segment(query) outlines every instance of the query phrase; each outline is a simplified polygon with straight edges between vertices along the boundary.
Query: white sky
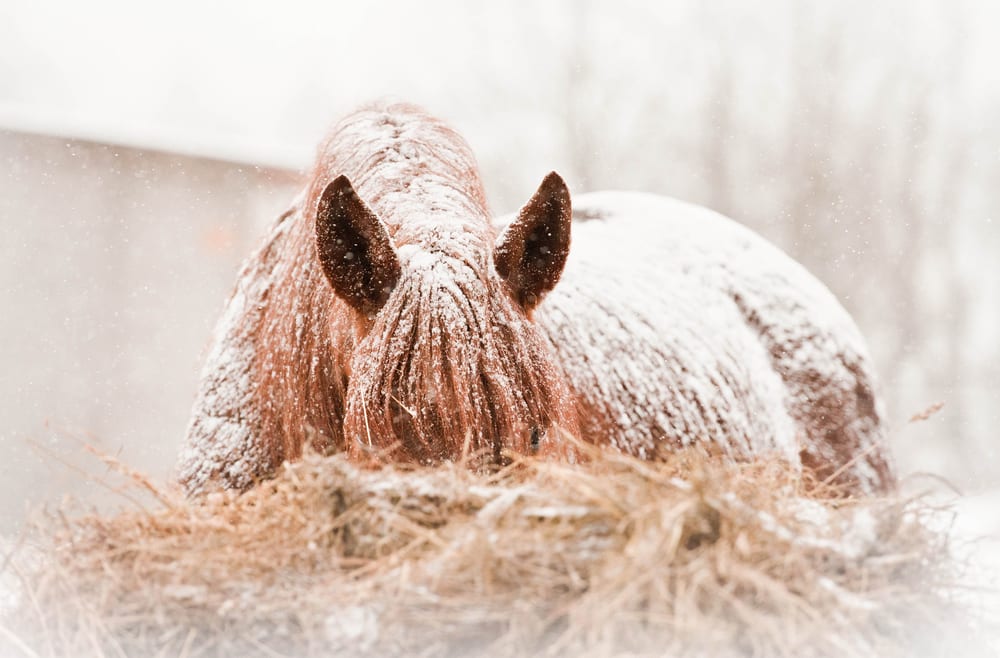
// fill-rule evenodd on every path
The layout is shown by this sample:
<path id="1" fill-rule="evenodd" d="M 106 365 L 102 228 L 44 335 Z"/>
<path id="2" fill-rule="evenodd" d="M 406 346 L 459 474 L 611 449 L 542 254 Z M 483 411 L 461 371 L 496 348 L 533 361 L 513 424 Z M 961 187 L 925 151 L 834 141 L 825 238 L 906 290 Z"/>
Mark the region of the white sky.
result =
<path id="1" fill-rule="evenodd" d="M 276 3 L 188 0 L 166 3 L 105 0 L 94 2 L 7 2 L 0 4 L 0 125 L 114 140 L 296 166 L 306 162 L 328 122 L 363 101 L 387 94 L 415 101 L 457 122 L 490 102 L 512 105 L 511 111 L 530 109 L 540 96 L 559 92 L 551 89 L 574 63 L 567 43 L 576 28 L 570 2 L 396 2 L 296 2 Z M 758 11 L 735 2 L 716 4 L 708 14 L 719 25 L 708 25 L 694 0 L 668 2 L 592 2 L 597 21 L 588 34 L 604 58 L 633 69 L 645 46 L 662 39 L 678 42 L 672 61 L 681 70 L 696 69 L 705 62 L 684 60 L 701 51 L 685 46 L 686 39 L 767 28 L 753 23 Z M 1000 2 L 967 2 L 972 32 L 966 42 L 968 69 L 955 73 L 969 79 L 973 104 L 999 98 L 1000 83 L 993 62 L 1000 59 L 1000 47 L 991 36 L 1000 22 Z M 927 0 L 896 5 L 926 16 L 930 35 L 940 4 Z M 766 13 L 779 16 L 797 0 L 772 0 Z M 886 50 L 894 48 L 893 34 L 886 34 Z M 934 39 L 928 38 L 928 57 L 933 57 Z M 509 92 L 493 98 L 500 86 Z"/>
<path id="2" fill-rule="evenodd" d="M 47 122 L 70 126 L 72 130 L 153 135 L 156 142 L 174 135 L 187 142 L 227 145 L 227 151 L 250 137 L 266 157 L 301 159 L 303 143 L 277 143 L 283 132 L 308 133 L 299 122 L 325 116 L 315 130 L 360 102 L 388 94 L 429 104 L 446 90 L 465 87 L 481 93 L 475 78 L 487 74 L 505 35 L 489 25 L 511 22 L 487 4 L 472 10 L 457 2 L 288 3 L 278 10 L 273 3 L 189 1 L 149 3 L 108 0 L 95 3 L 28 3 L 0 7 L 0 81 L 0 101 L 8 101 L 7 115 L 23 122 Z M 486 70 L 474 69 L 472 59 L 487 66 Z"/>

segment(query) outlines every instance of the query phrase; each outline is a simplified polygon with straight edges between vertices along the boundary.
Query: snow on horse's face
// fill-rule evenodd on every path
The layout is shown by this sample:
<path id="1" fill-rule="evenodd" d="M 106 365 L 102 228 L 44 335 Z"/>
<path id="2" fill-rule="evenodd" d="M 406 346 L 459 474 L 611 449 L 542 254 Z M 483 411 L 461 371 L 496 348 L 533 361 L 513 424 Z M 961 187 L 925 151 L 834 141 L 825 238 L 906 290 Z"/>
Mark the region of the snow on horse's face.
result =
<path id="1" fill-rule="evenodd" d="M 568 255 L 571 217 L 570 196 L 563 180 L 553 172 L 498 239 L 488 221 L 442 221 L 431 214 L 400 219 L 393 232 L 357 194 L 348 179 L 341 175 L 327 185 L 316 206 L 316 254 L 334 293 L 342 302 L 339 312 L 353 315 L 352 351 L 347 367 L 344 433 L 348 451 L 357 456 L 388 457 L 428 463 L 467 456 L 500 462 L 506 449 L 521 453 L 558 451 L 555 428 L 575 431 L 574 413 L 562 372 L 530 317 L 541 298 L 556 285 Z"/>

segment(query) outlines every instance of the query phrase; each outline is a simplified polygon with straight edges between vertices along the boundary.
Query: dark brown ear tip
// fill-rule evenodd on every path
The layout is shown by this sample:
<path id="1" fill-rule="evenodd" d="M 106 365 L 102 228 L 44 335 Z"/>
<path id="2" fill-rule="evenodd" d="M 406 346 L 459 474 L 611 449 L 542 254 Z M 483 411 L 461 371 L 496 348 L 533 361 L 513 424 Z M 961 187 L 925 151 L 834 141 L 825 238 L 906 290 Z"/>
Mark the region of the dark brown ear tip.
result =
<path id="1" fill-rule="evenodd" d="M 551 200 L 557 200 L 563 206 L 568 207 L 571 197 L 568 187 L 564 179 L 556 171 L 551 171 L 543 180 L 537 193 L 540 197 Z"/>
<path id="2" fill-rule="evenodd" d="M 353 192 L 353 187 L 350 181 L 346 175 L 340 174 L 329 183 L 328 183 L 322 196 L 326 197 L 326 196 L 334 194 L 341 194 L 349 191 Z"/>
<path id="3" fill-rule="evenodd" d="M 568 188 L 568 187 L 565 181 L 557 172 L 553 170 L 548 173 L 544 178 L 542 182 L 542 186 L 549 189 L 560 188 Z"/>

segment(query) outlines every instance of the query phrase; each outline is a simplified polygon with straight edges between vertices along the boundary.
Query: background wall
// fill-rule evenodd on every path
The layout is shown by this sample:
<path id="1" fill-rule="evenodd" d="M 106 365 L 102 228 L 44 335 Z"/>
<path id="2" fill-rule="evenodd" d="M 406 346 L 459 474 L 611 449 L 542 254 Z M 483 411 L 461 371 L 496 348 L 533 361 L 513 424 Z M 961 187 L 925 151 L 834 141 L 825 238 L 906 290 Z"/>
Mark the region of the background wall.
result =
<path id="1" fill-rule="evenodd" d="M 0 362 L 3 366 L 0 389 L 3 411 L 0 450 L 0 530 L 14 528 L 29 501 L 51 500 L 70 492 L 85 493 L 88 502 L 109 499 L 109 493 L 80 473 L 101 474 L 97 462 L 82 449 L 85 443 L 162 478 L 173 464 L 187 419 L 201 357 L 213 323 L 230 291 L 240 262 L 251 250 L 268 222 L 286 208 L 294 192 L 295 175 L 228 162 L 73 140 L 0 131 L 0 149 L 10 166 L 0 178 L 0 310 Z"/>
<path id="2" fill-rule="evenodd" d="M 643 189 L 708 205 L 750 225 L 801 260 L 836 292 L 869 337 L 889 406 L 894 451 L 903 472 L 932 471 L 970 492 L 1000 484 L 996 429 L 1000 415 L 1000 187 L 1000 78 L 995 71 L 1000 5 L 990 2 L 837 2 L 774 0 L 763 2 L 452 2 L 292 3 L 280 11 L 251 3 L 190 2 L 145 6 L 129 2 L 0 4 L 0 135 L 0 501 L 4 528 L 15 527 L 26 499 L 48 499 L 97 486 L 41 454 L 47 451 L 72 464 L 87 463 L 76 436 L 157 475 L 167 474 L 183 432 L 202 351 L 238 266 L 264 228 L 291 200 L 316 143 L 331 121 L 368 99 L 389 95 L 417 102 L 452 122 L 474 146 L 495 212 L 512 211 L 526 199 L 546 171 L 557 168 L 577 192 L 608 188 Z M 910 425 L 909 417 L 939 402 L 945 406 L 927 422 Z"/>

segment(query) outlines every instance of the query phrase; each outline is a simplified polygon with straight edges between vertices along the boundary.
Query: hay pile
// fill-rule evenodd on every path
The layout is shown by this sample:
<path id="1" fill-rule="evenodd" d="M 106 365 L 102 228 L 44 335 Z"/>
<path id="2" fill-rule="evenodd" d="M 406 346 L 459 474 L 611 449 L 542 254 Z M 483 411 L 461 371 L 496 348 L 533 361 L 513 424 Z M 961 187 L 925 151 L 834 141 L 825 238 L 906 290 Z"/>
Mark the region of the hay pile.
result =
<path id="1" fill-rule="evenodd" d="M 285 468 L 279 477 L 242 496 L 218 494 L 196 503 L 136 478 L 160 500 L 155 509 L 68 518 L 56 513 L 37 523 L 8 568 L 20 575 L 20 602 L 1 619 L 0 644 L 6 655 L 109 656 L 546 655 L 943 655 L 968 626 L 952 599 L 954 578 L 945 535 L 930 530 L 924 518 L 931 508 L 919 500 L 850 501 L 776 463 L 731 465 L 688 452 L 659 465 L 614 454 L 597 455 L 585 466 L 525 459 L 493 475 L 477 475 L 459 465 L 427 469 L 363 471 L 340 457 L 310 456 Z"/>

